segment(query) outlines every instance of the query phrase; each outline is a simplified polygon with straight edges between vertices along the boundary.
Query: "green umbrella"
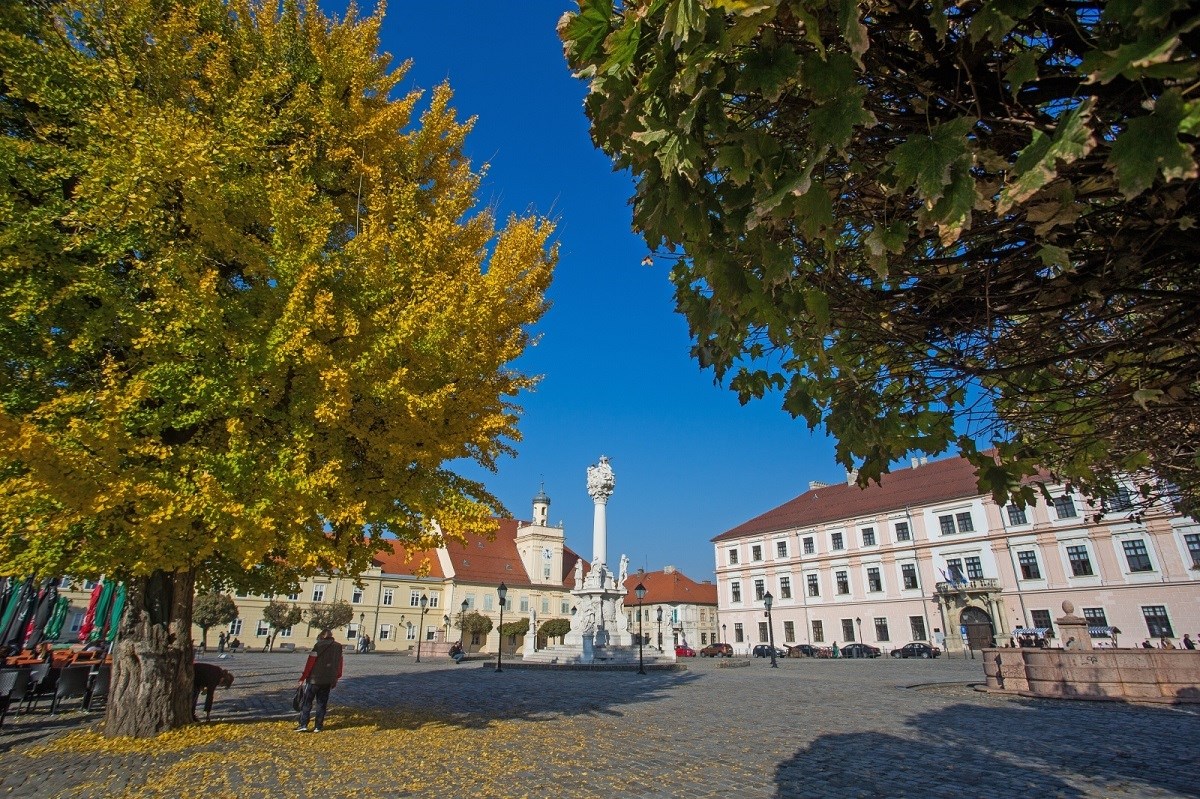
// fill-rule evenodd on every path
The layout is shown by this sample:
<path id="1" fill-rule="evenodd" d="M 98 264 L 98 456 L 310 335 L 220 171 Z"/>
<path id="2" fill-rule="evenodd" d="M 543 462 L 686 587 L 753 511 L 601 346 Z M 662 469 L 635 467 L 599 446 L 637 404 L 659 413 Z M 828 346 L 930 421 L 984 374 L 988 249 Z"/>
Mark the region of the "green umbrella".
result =
<path id="1" fill-rule="evenodd" d="M 56 603 L 54 610 L 45 628 L 45 638 L 49 640 L 54 640 L 58 638 L 61 633 L 64 623 L 69 611 L 70 602 L 68 598 L 64 596 L 59 596 Z"/>
<path id="2" fill-rule="evenodd" d="M 109 615 L 108 630 L 106 641 L 110 643 L 114 641 L 117 635 L 118 627 L 126 600 L 127 591 L 125 586 L 122 582 L 116 590 L 116 595 L 113 601 L 112 609 Z"/>
<path id="3" fill-rule="evenodd" d="M 20 604 L 20 598 L 22 594 L 21 585 L 21 581 L 15 578 L 9 578 L 8 583 L 7 599 L 0 614 L 0 635 L 6 630 Z"/>
<path id="4" fill-rule="evenodd" d="M 109 580 L 104 580 L 103 587 L 97 603 L 94 617 L 96 622 L 87 636 L 88 642 L 99 641 L 103 637 L 105 622 L 108 617 L 109 606 L 112 599 L 115 587 L 114 583 Z"/>

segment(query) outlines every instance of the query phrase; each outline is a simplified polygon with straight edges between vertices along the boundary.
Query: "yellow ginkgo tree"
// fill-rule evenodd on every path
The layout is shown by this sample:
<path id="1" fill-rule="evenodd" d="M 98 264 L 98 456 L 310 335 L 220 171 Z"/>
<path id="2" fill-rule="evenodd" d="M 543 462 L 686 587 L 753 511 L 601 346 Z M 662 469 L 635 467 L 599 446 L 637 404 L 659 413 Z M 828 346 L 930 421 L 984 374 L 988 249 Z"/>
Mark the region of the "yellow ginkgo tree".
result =
<path id="1" fill-rule="evenodd" d="M 462 152 L 471 123 L 458 122 L 445 85 L 425 95 L 396 91 L 404 73 L 379 52 L 379 16 L 328 19 L 313 3 L 252 0 L 71 0 L 0 6 L 0 574 L 113 576 L 130 586 L 117 649 L 106 728 L 108 735 L 151 736 L 191 720 L 191 607 L 196 583 L 269 590 L 321 569 L 360 570 L 385 535 L 426 547 L 442 536 L 485 531 L 499 504 L 482 486 L 451 471 L 446 463 L 468 458 L 488 468 L 518 440 L 516 398 L 535 379 L 513 368 L 542 312 L 555 258 L 551 226 L 544 218 L 512 218 L 502 226 L 476 205 L 480 178 Z"/>

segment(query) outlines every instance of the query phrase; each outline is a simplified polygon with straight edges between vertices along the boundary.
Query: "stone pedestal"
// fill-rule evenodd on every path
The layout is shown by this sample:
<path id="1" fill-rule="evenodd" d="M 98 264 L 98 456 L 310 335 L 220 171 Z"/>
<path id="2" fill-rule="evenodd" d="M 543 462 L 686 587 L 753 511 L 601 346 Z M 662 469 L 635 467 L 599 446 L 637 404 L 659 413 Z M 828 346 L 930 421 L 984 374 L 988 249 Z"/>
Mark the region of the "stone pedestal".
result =
<path id="1" fill-rule="evenodd" d="M 1072 603 L 1065 600 L 1062 604 L 1064 615 L 1056 620 L 1064 649 L 1069 650 L 1090 651 L 1094 649 L 1093 643 L 1088 627 L 1088 623 L 1085 618 L 1074 615 L 1074 607 Z"/>

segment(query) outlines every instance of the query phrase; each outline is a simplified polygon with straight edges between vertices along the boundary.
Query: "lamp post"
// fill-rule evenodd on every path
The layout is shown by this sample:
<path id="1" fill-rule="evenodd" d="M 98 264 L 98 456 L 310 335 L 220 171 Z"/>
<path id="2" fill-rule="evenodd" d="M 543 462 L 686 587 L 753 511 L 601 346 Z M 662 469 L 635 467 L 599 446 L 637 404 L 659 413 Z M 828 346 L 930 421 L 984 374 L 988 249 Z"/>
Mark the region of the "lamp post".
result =
<path id="1" fill-rule="evenodd" d="M 721 625 L 722 637 L 721 642 L 723 643 L 727 642 L 727 627 L 726 623 Z"/>
<path id="2" fill-rule="evenodd" d="M 417 640 L 417 646 L 416 663 L 420 662 L 421 640 L 423 636 L 424 622 L 424 616 L 427 610 L 428 602 L 428 596 L 423 594 L 420 599 L 420 604 L 421 612 L 420 616 Z"/>
<path id="3" fill-rule="evenodd" d="M 662 606 L 657 607 L 657 636 L 658 648 L 661 653 L 663 651 L 662 646 L 661 626 L 663 614 Z"/>
<path id="4" fill-rule="evenodd" d="M 771 616 L 771 610 L 773 603 L 773 596 L 768 590 L 764 595 L 763 599 L 768 621 L 769 644 L 771 652 L 771 668 L 777 668 L 776 653 L 773 638 L 773 628 Z"/>
<path id="5" fill-rule="evenodd" d="M 855 621 L 857 626 L 858 632 L 858 639 L 859 643 L 865 645 L 865 643 L 863 640 L 861 629 L 861 618 L 856 616 Z M 863 654 L 863 650 L 860 646 L 857 651 L 861 654 Z"/>
<path id="6" fill-rule="evenodd" d="M 500 602 L 499 624 L 497 629 L 498 635 L 498 643 L 496 672 L 502 672 L 502 662 L 503 634 L 501 629 L 503 625 L 503 613 L 507 591 L 506 585 L 502 582 L 498 588 L 497 592 Z"/>
<path id="7" fill-rule="evenodd" d="M 644 675 L 643 646 L 642 623 L 642 602 L 647 590 L 643 584 L 639 582 L 634 590 L 638 600 L 638 617 L 639 629 L 638 633 L 639 649 L 639 668 L 637 673 Z"/>
<path id="8" fill-rule="evenodd" d="M 448 614 L 444 614 L 443 619 L 444 626 L 445 632 L 444 640 L 448 642 L 449 638 L 449 627 L 451 619 Z"/>
<path id="9" fill-rule="evenodd" d="M 365 654 L 367 650 L 362 644 L 363 640 L 365 621 L 365 612 L 360 613 L 360 621 L 358 633 L 359 649 L 360 653 Z"/>
<path id="10" fill-rule="evenodd" d="M 461 604 L 460 619 L 460 645 L 464 643 L 465 639 L 465 614 L 468 608 L 468 604 L 467 600 L 463 600 Z"/>

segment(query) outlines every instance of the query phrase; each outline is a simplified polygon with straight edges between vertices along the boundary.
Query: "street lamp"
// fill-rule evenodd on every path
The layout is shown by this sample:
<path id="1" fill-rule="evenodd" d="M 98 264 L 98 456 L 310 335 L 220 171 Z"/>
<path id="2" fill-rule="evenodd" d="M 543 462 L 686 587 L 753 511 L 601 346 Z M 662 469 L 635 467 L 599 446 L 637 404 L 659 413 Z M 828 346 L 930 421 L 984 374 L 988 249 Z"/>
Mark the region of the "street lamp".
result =
<path id="1" fill-rule="evenodd" d="M 855 620 L 858 630 L 858 639 L 859 643 L 865 645 L 862 635 L 861 628 L 861 618 L 856 616 Z M 856 650 L 861 654 L 859 655 L 865 654 L 862 647 L 860 647 Z"/>
<path id="2" fill-rule="evenodd" d="M 358 633 L 359 649 L 360 653 L 366 653 L 366 648 L 362 645 L 364 633 L 365 619 L 365 612 L 360 613 L 360 621 Z"/>
<path id="3" fill-rule="evenodd" d="M 468 608 L 468 604 L 467 600 L 463 600 L 461 604 L 460 621 L 460 645 L 464 643 L 465 635 L 465 614 Z"/>
<path id="4" fill-rule="evenodd" d="M 444 640 L 448 642 L 449 638 L 449 627 L 451 619 L 448 614 L 444 614 L 443 619 L 444 626 L 445 630 L 445 635 Z"/>
<path id="5" fill-rule="evenodd" d="M 663 615 L 663 611 L 661 605 L 657 609 L 657 636 L 658 648 L 661 653 L 663 651 L 662 644 L 661 626 Z"/>
<path id="6" fill-rule="evenodd" d="M 501 629 L 503 625 L 503 613 L 507 592 L 507 586 L 502 582 L 498 588 L 497 592 L 500 602 L 500 608 L 498 632 L 498 643 L 496 672 L 502 672 L 502 662 L 501 662 L 503 642 L 503 634 Z"/>
<path id="7" fill-rule="evenodd" d="M 418 627 L 417 647 L 416 662 L 420 663 L 421 640 L 423 636 L 424 624 L 424 616 L 427 610 L 428 602 L 428 596 L 423 594 L 420 599 L 420 607 L 421 611 L 419 629 Z"/>
<path id="8" fill-rule="evenodd" d="M 769 644 L 771 652 L 771 668 L 777 668 L 776 653 L 773 638 L 773 628 L 771 616 L 771 610 L 773 603 L 773 596 L 768 590 L 764 595 L 763 599 L 768 621 Z"/>
<path id="9" fill-rule="evenodd" d="M 721 628 L 722 634 L 722 638 L 721 642 L 724 643 L 727 641 L 727 625 L 722 623 Z"/>
<path id="10" fill-rule="evenodd" d="M 646 593 L 646 589 L 644 585 L 639 582 L 634 591 L 638 601 L 638 614 L 639 630 L 638 634 L 639 648 L 639 666 L 638 673 L 644 675 L 643 646 L 642 623 L 642 601 Z"/>

